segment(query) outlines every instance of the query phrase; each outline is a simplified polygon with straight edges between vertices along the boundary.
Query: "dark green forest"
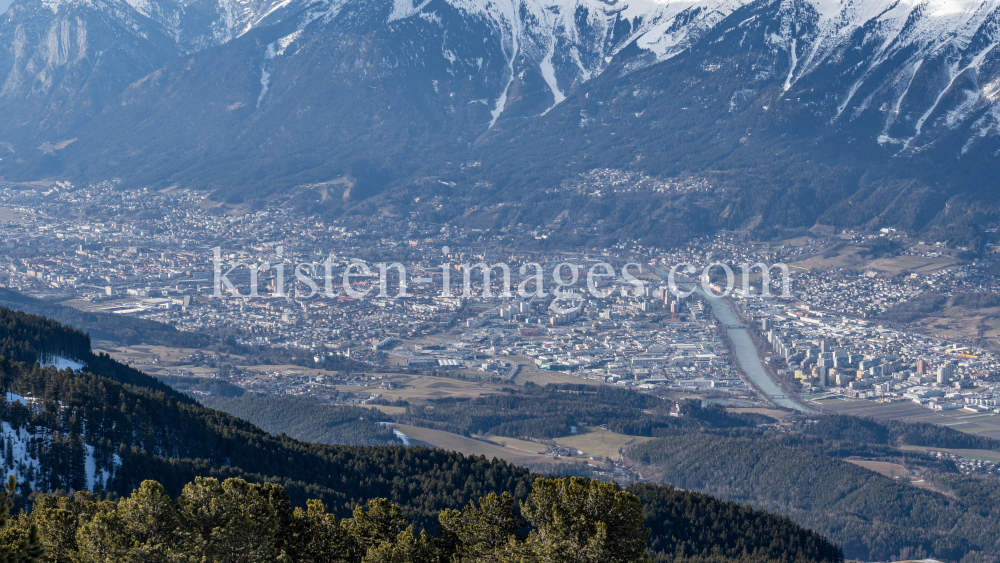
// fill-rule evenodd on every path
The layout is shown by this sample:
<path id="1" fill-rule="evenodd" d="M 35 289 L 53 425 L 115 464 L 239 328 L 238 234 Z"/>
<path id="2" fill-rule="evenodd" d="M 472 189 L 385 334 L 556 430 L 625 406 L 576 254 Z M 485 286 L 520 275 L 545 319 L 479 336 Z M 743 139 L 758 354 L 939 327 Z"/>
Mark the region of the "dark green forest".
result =
<path id="1" fill-rule="evenodd" d="M 326 405 L 313 398 L 293 396 L 265 397 L 247 393 L 238 398 L 210 396 L 199 397 L 200 403 L 209 408 L 221 411 L 251 422 L 265 431 L 276 434 L 283 433 L 302 441 L 326 444 L 342 444 L 370 446 L 399 444 L 390 427 L 378 423 L 388 418 L 376 409 L 363 407 Z"/>
<path id="2" fill-rule="evenodd" d="M 390 419 L 376 409 L 352 406 L 334 406 L 322 403 L 311 397 L 281 395 L 277 396 L 266 396 L 253 393 L 219 379 L 175 376 L 160 376 L 160 380 L 174 388 L 190 395 L 205 407 L 224 412 L 250 422 L 270 434 L 285 434 L 298 440 L 328 444 L 365 445 L 400 445 L 389 426 L 379 423 Z"/>
<path id="3" fill-rule="evenodd" d="M 658 483 L 694 490 L 790 517 L 796 522 L 836 538 L 848 557 L 875 559 L 933 557 L 948 561 L 981 562 L 1000 561 L 1000 503 L 1000 488 L 995 478 L 984 478 L 945 472 L 934 473 L 932 489 L 918 488 L 827 455 L 822 450 L 838 450 L 838 442 L 824 444 L 793 438 L 785 440 L 749 433 L 737 438 L 710 433 L 677 433 L 629 449 L 628 457 Z M 909 462 L 921 463 L 916 457 Z"/>
<path id="4" fill-rule="evenodd" d="M 895 446 L 904 445 L 931 447 L 969 449 L 982 449 L 1000 452 L 1000 440 L 962 432 L 949 428 L 927 423 L 912 423 L 893 420 L 878 420 L 853 416 L 835 415 L 826 415 L 819 418 L 815 424 L 808 425 L 804 428 L 803 433 L 827 440 L 835 440 L 859 443 Z"/>
<path id="5" fill-rule="evenodd" d="M 549 439 L 570 435 L 572 426 L 605 426 L 613 432 L 639 436 L 655 436 L 666 429 L 675 428 L 695 429 L 705 427 L 728 428 L 751 428 L 774 419 L 761 415 L 729 413 L 721 406 L 702 407 L 696 400 L 686 404 L 684 417 L 670 417 L 669 410 L 675 404 L 659 397 L 615 387 L 564 384 L 541 387 L 529 382 L 522 388 L 507 388 L 508 394 L 489 395 L 469 400 L 438 400 L 427 406 L 408 406 L 406 413 L 391 417 L 395 422 L 437 429 L 467 436 L 488 434 L 518 438 Z"/>

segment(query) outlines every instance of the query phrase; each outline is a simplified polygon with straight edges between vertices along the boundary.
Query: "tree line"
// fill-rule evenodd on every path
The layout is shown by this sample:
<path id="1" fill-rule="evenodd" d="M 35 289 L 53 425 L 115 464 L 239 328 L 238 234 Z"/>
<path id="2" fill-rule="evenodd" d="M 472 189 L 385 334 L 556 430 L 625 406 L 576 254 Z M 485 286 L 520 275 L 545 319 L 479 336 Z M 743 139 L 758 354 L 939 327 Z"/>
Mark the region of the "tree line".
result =
<path id="1" fill-rule="evenodd" d="M 146 480 L 127 497 L 105 501 L 84 490 L 70 495 L 36 494 L 32 510 L 9 518 L 13 481 L 9 485 L 0 516 L 0 551 L 9 563 L 225 562 L 332 563 L 450 563 L 469 562 L 521 563 L 533 562 L 574 563 L 753 563 L 767 561 L 843 563 L 842 552 L 817 534 L 800 528 L 784 518 L 707 497 L 649 485 L 622 490 L 617 484 L 579 478 L 535 478 L 527 499 L 518 503 L 509 492 L 491 493 L 458 509 L 446 509 L 437 515 L 438 533 L 432 536 L 409 522 L 400 507 L 383 498 L 373 498 L 343 519 L 327 511 L 322 501 L 312 500 L 296 508 L 280 484 L 197 477 L 174 498 L 156 481 Z M 660 533 L 650 545 L 650 521 Z"/>

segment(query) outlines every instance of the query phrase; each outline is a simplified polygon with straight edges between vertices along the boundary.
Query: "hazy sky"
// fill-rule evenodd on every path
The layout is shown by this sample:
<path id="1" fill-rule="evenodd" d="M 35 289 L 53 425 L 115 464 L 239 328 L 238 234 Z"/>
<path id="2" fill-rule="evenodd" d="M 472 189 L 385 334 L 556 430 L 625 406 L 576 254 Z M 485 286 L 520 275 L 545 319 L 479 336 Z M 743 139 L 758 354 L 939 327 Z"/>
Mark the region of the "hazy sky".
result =
<path id="1" fill-rule="evenodd" d="M 7 9 L 12 2 L 14 0 L 0 0 L 0 14 L 1 14 L 5 13 Z"/>

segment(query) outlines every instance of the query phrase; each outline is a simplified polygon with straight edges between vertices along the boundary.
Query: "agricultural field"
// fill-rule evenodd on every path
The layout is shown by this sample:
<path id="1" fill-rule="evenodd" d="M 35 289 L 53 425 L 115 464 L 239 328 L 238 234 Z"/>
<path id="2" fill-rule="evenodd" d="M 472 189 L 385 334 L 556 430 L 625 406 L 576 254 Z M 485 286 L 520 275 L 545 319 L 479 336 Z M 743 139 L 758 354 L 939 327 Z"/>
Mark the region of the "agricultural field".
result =
<path id="1" fill-rule="evenodd" d="M 582 460 L 570 458 L 557 460 L 553 457 L 513 447 L 506 447 L 494 442 L 470 438 L 447 432 L 413 426 L 397 424 L 393 425 L 394 429 L 405 435 L 410 440 L 412 445 L 422 445 L 452 451 L 457 451 L 466 455 L 482 455 L 489 459 L 495 458 L 504 460 L 510 463 L 529 467 L 541 464 L 550 465 L 554 463 L 565 464 L 579 464 Z M 533 444 L 540 451 L 544 451 L 544 446 Z M 510 439 L 502 438 L 510 443 L 515 442 Z"/>
<path id="2" fill-rule="evenodd" d="M 960 260 L 954 257 L 945 255 L 934 257 L 902 255 L 890 258 L 882 258 L 871 260 L 865 263 L 866 268 L 894 274 L 905 272 L 921 274 L 928 274 L 960 264 Z"/>
<path id="3" fill-rule="evenodd" d="M 989 437 L 1000 438 L 1000 415 L 990 414 L 977 414 L 962 410 L 934 411 L 926 407 L 907 401 L 887 403 L 855 399 L 842 399 L 838 400 L 825 400 L 820 403 L 825 413 L 846 414 L 904 421 L 913 423 L 922 422 L 945 426 L 964 432 L 979 434 Z"/>
<path id="4" fill-rule="evenodd" d="M 484 439 L 504 447 L 531 453 L 545 452 L 547 446 L 534 442 L 501 436 L 491 436 Z"/>
<path id="5" fill-rule="evenodd" d="M 619 448 L 648 441 L 654 439 L 649 437 L 642 437 L 619 434 L 597 428 L 581 428 L 577 434 L 554 439 L 558 445 L 582 451 L 582 457 L 593 457 L 598 460 L 606 457 L 616 460 L 620 458 Z"/>
<path id="6" fill-rule="evenodd" d="M 599 382 L 578 377 L 569 372 L 540 370 L 532 366 L 525 366 L 514 379 L 515 383 L 522 386 L 529 381 L 538 385 L 544 386 L 550 383 L 567 384 L 581 384 L 602 385 Z"/>
<path id="7" fill-rule="evenodd" d="M 377 392 L 382 394 L 382 398 L 391 401 L 399 399 L 415 403 L 425 402 L 432 399 L 453 398 L 474 398 L 488 394 L 500 393 L 498 389 L 473 381 L 465 381 L 441 377 L 400 374 L 379 374 L 401 384 L 402 388 L 390 389 L 380 389 L 374 386 L 366 387 L 361 386 L 337 385 L 336 389 L 343 392 L 366 393 Z"/>
<path id="8" fill-rule="evenodd" d="M 902 465 L 888 462 L 868 461 L 862 460 L 846 459 L 848 462 L 865 468 L 891 478 L 901 477 L 910 475 L 910 471 Z"/>

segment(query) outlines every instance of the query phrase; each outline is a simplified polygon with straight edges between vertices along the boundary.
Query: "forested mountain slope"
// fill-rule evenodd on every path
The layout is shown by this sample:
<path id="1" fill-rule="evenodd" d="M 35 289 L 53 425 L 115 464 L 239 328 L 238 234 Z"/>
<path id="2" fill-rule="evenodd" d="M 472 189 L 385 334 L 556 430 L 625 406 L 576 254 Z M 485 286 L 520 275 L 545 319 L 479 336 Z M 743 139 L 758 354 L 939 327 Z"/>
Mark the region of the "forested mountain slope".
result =
<path id="1" fill-rule="evenodd" d="M 908 479 L 894 479 L 830 456 L 855 454 L 850 447 L 863 448 L 870 442 L 834 442 L 825 446 L 796 436 L 770 438 L 749 433 L 736 437 L 708 434 L 675 433 L 631 448 L 627 455 L 643 475 L 655 482 L 693 490 L 787 516 L 836 539 L 848 557 L 870 560 L 896 558 L 933 557 L 950 561 L 997 561 L 1000 553 L 997 501 L 1000 497 L 1000 486 L 995 477 L 964 476 L 940 467 L 943 471 L 924 478 L 934 481 L 929 489 L 911 485 Z M 873 448 L 866 457 L 878 459 L 879 452 Z M 883 451 L 885 461 L 899 461 Z"/>
<path id="2" fill-rule="evenodd" d="M 400 506 L 400 516 L 431 533 L 436 532 L 435 520 L 445 508 L 460 508 L 491 493 L 509 492 L 512 500 L 527 500 L 534 478 L 528 471 L 500 461 L 423 448 L 342 446 L 311 444 L 270 434 L 229 415 L 201 407 L 183 395 L 156 387 L 151 378 L 106 358 L 89 357 L 87 368 L 76 372 L 3 358 L 0 362 L 3 389 L 3 455 L 5 469 L 19 477 L 22 504 L 32 487 L 54 491 L 89 490 L 126 496 L 150 478 L 160 482 L 164 492 L 174 498 L 197 477 L 240 478 L 250 482 L 280 484 L 292 504 L 304 506 L 307 499 L 319 499 L 330 513 L 345 518 L 371 499 L 382 498 Z M 821 537 L 779 516 L 768 516 L 682 493 L 653 488 L 638 490 L 639 497 L 652 499 L 642 516 L 655 533 L 651 540 L 660 560 L 673 561 L 676 554 L 709 555 L 712 562 L 759 561 L 761 554 L 783 552 L 796 560 L 836 563 L 842 560 L 838 549 Z M 88 338 L 80 333 L 38 317 L 2 310 L 6 317 L 0 328 L 0 337 L 19 337 L 64 351 L 55 344 Z M 692 535 L 689 531 L 705 520 L 713 520 L 720 530 L 740 530 L 721 539 L 714 534 Z M 716 544 L 726 546 L 724 556 L 711 551 Z"/>

